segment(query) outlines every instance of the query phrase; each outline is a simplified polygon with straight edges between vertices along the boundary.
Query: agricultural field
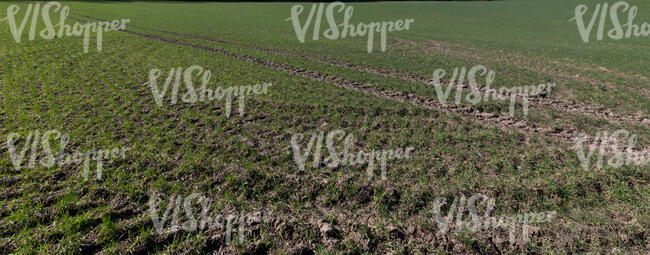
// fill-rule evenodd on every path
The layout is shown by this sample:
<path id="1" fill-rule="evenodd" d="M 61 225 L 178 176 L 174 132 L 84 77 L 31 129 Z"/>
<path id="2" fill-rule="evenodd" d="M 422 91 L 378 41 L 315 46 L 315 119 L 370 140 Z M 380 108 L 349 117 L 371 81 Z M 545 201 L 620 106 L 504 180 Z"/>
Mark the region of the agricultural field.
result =
<path id="1" fill-rule="evenodd" d="M 650 1 L 507 0 L 499 1 L 426 1 L 319 3 L 306 2 L 0 1 L 0 248 L 0 254 L 647 254 L 650 249 L 650 46 Z M 612 13 L 620 19 L 619 31 Z"/>

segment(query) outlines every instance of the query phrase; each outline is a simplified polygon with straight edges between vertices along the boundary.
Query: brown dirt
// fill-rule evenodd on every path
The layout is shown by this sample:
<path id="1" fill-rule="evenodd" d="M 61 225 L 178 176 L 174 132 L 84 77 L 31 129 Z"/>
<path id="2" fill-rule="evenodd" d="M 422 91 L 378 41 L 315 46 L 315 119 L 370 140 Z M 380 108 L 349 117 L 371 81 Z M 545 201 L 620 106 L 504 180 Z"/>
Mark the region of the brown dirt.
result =
<path id="1" fill-rule="evenodd" d="M 164 30 L 131 25 L 132 27 L 171 34 L 191 38 L 256 49 L 265 52 L 306 59 L 325 64 L 353 69 L 358 71 L 393 77 L 408 81 L 413 81 L 428 84 L 432 83 L 433 79 L 411 74 L 402 73 L 390 70 L 373 68 L 365 66 L 342 62 L 322 59 L 312 56 L 303 55 L 285 51 L 261 47 L 244 43 L 224 40 L 205 36 Z M 647 118 L 643 114 L 631 115 L 618 113 L 607 109 L 603 110 L 601 106 L 595 106 L 577 103 L 573 103 L 561 97 L 555 100 L 550 99 L 538 96 L 533 97 L 529 97 L 529 105 L 531 108 L 538 107 L 551 107 L 563 111 L 601 118 L 611 122 L 619 123 L 623 122 L 642 123 Z M 455 51 L 449 48 L 441 47 L 443 45 L 461 47 L 477 51 L 488 51 L 482 49 L 456 44 L 429 40 L 433 45 L 433 49 L 439 50 L 449 54 L 459 54 L 474 58 L 481 58 L 477 55 L 469 54 L 462 51 Z M 562 77 L 590 83 L 592 85 L 599 82 L 585 77 L 556 72 L 552 70 L 543 69 L 527 66 L 526 68 L 534 71 L 558 75 Z M 421 44 L 396 37 L 396 41 L 416 46 Z M 571 65 L 584 70 L 592 70 L 593 68 L 579 66 L 568 63 L 564 63 L 557 61 L 552 61 L 566 65 Z M 515 56 L 526 63 L 531 64 L 522 56 L 511 54 Z M 102 19 L 81 15 L 81 16 L 98 20 Z M 479 91 L 485 92 L 485 87 L 479 87 Z M 463 88 L 470 88 L 466 83 Z M 610 84 L 614 87 L 619 85 Z"/>
<path id="2" fill-rule="evenodd" d="M 505 129 L 515 129 L 522 133 L 537 134 L 564 142 L 572 143 L 576 134 L 575 130 L 569 130 L 557 132 L 535 126 L 527 121 L 478 111 L 472 107 L 449 105 L 442 105 L 436 100 L 417 97 L 411 94 L 377 88 L 371 85 L 330 76 L 316 72 L 288 66 L 279 63 L 250 56 L 232 53 L 225 50 L 197 44 L 190 43 L 175 39 L 157 35 L 125 30 L 123 32 L 163 42 L 195 48 L 267 67 L 276 70 L 293 74 L 301 77 L 325 82 L 342 88 L 399 102 L 405 102 L 418 106 L 460 116 L 464 119 L 470 121 L 476 121 Z M 313 230 L 309 232 L 318 234 L 323 243 L 329 246 L 341 242 L 337 231 L 351 232 L 356 233 L 349 237 L 364 248 L 373 246 L 372 238 L 364 236 L 357 236 L 358 230 L 363 225 L 376 226 L 379 218 L 370 214 L 362 214 L 350 215 L 352 213 L 330 208 L 317 208 L 322 216 L 301 216 L 300 221 L 308 224 L 291 223 L 292 216 L 282 215 L 283 222 L 274 225 L 280 235 L 287 235 L 288 242 L 293 242 L 291 247 L 284 247 L 297 251 L 311 251 L 312 244 L 304 243 L 298 238 L 291 237 L 297 228 L 307 228 Z M 428 229 L 418 229 L 416 225 L 402 226 L 391 226 L 389 222 L 381 222 L 391 229 L 391 238 L 397 240 L 408 240 L 408 242 L 422 242 L 443 245 L 447 251 L 473 253 L 481 250 L 469 250 L 456 238 L 451 238 L 435 233 Z M 119 246 L 134 253 L 144 253 L 153 247 L 166 244 L 172 240 L 174 235 L 144 240 L 122 239 Z M 499 253 L 503 250 L 512 250 L 506 239 L 507 235 L 502 239 L 493 239 L 488 236 L 494 236 L 486 234 L 478 239 L 487 240 L 493 245 L 485 253 Z M 137 230 L 139 226 L 146 225 L 151 226 L 151 221 L 140 218 L 136 219 L 132 218 L 126 221 L 125 225 L 118 227 L 126 233 Z M 219 245 L 221 236 L 215 235 L 212 239 L 208 239 L 205 244 L 208 251 L 223 251 L 224 248 Z M 424 82 L 421 78 L 387 71 L 383 74 L 399 76 Z M 112 208 L 117 212 L 124 210 L 129 207 L 118 200 Z M 331 222 L 323 222 L 324 215 L 333 215 L 335 219 Z M 350 68 L 365 68 L 351 64 L 339 63 L 330 63 L 338 65 L 346 65 Z M 132 215 L 142 209 L 126 209 L 128 215 Z M 90 241 L 87 250 L 92 252 L 96 247 Z M 359 201 L 365 201 L 364 196 L 360 194 Z M 139 245 L 132 248 L 134 243 Z M 299 231 L 303 233 L 308 231 Z"/>
<path id="3" fill-rule="evenodd" d="M 514 128 L 520 132 L 539 134 L 565 143 L 574 144 L 578 131 L 574 128 L 559 131 L 546 127 L 539 127 L 527 120 L 518 120 L 509 116 L 504 116 L 480 111 L 470 106 L 440 104 L 437 100 L 418 97 L 412 94 L 406 94 L 402 92 L 387 90 L 375 87 L 369 84 L 365 84 L 302 69 L 288 66 L 268 60 L 261 59 L 251 56 L 232 53 L 225 50 L 156 35 L 128 30 L 121 31 L 143 37 L 165 42 L 200 49 L 216 53 L 248 62 L 257 64 L 303 77 L 325 82 L 346 89 L 384 98 L 403 103 L 408 103 L 418 106 L 460 116 L 465 120 L 470 121 L 475 120 L 505 129 Z M 559 107 L 567 111 L 576 112 L 588 115 L 592 114 L 614 122 L 627 121 L 640 123 L 642 121 L 639 116 L 623 116 L 610 111 L 605 113 L 584 106 L 570 105 L 563 105 L 561 101 L 553 101 L 543 104 L 548 106 Z M 181 35 L 188 34 L 155 29 L 149 29 L 152 30 Z M 537 98 L 531 98 L 531 103 L 546 102 Z M 374 70 L 380 74 L 394 73 L 392 72 Z M 407 79 L 421 81 L 425 78 L 417 78 L 411 77 Z M 371 68 L 356 66 L 367 71 Z M 82 19 L 72 18 L 82 22 L 88 22 Z M 192 35 L 192 37 L 206 38 L 207 37 Z M 398 78 L 407 76 L 399 73 Z M 217 42 L 234 43 L 221 40 Z M 329 64 L 339 65 L 335 61 Z M 355 66 L 349 63 L 348 66 Z"/>

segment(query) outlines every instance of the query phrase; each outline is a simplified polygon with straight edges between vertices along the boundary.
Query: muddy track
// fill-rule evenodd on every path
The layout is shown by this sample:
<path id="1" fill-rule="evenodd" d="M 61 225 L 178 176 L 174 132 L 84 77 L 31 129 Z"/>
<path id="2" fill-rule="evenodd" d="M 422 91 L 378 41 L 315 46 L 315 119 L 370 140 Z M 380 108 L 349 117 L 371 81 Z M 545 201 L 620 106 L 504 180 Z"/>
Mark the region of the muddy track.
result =
<path id="1" fill-rule="evenodd" d="M 404 80 L 424 83 L 429 85 L 433 83 L 433 79 L 411 74 L 407 74 L 383 69 L 379 69 L 348 63 L 322 59 L 312 56 L 298 54 L 291 52 L 261 47 L 244 43 L 224 40 L 205 36 L 186 33 L 176 32 L 166 30 L 130 25 L 131 27 L 191 38 L 250 48 L 264 52 L 305 59 L 324 64 L 352 69 L 363 72 L 387 76 Z M 584 104 L 569 103 L 567 100 L 557 99 L 550 99 L 538 96 L 528 98 L 530 108 L 543 107 L 548 107 L 555 108 L 562 111 L 573 113 L 582 114 L 592 117 L 602 118 L 608 121 L 617 123 L 624 122 L 641 123 L 646 125 L 650 125 L 650 119 L 646 119 L 643 114 L 632 115 L 619 113 L 609 110 L 601 111 L 599 108 Z M 102 21 L 106 20 L 84 15 L 78 15 L 84 17 Z M 396 40 L 413 44 L 418 44 L 416 43 L 397 38 Z M 572 79 L 576 77 L 567 74 L 561 77 Z M 479 87 L 480 93 L 485 93 L 487 90 L 483 87 Z M 432 41 L 440 45 L 445 44 L 454 45 L 456 44 L 438 42 Z M 467 89 L 471 88 L 465 83 L 463 88 Z M 595 83 L 595 80 L 588 80 L 588 82 Z M 475 48 L 468 47 L 473 50 L 480 50 Z M 536 69 L 532 71 L 543 72 Z M 443 50 L 450 51 L 448 48 Z M 447 81 L 442 84 L 448 84 Z M 573 65 L 567 63 L 565 65 Z M 585 81 L 584 78 L 580 81 Z"/>
<path id="2" fill-rule="evenodd" d="M 514 125 L 520 132 L 539 133 L 550 138 L 571 142 L 575 136 L 572 132 L 562 133 L 544 132 L 525 121 L 520 121 L 504 116 L 499 116 L 481 112 L 471 107 L 442 105 L 437 100 L 420 98 L 402 93 L 377 88 L 370 85 L 321 74 L 317 72 L 301 69 L 246 55 L 237 54 L 221 49 L 190 43 L 175 39 L 157 35 L 125 30 L 123 32 L 143 37 L 172 44 L 195 48 L 248 62 L 253 63 L 277 70 L 300 76 L 304 78 L 322 81 L 343 88 L 400 102 L 407 102 L 420 107 L 457 115 L 466 120 L 478 120 L 507 129 Z M 126 244 L 136 243 L 136 240 L 130 238 L 128 234 L 139 229 L 144 225 L 147 229 L 152 227 L 152 222 L 145 217 L 136 217 L 131 211 L 126 218 L 129 224 L 121 224 L 116 232 L 119 237 L 118 242 Z M 156 247 L 169 245 L 176 235 L 174 234 L 145 240 L 137 252 L 143 253 Z M 92 253 L 100 251 L 101 247 L 93 238 L 89 238 L 88 245 L 83 247 L 83 252 Z M 446 236 L 426 239 L 432 242 L 446 240 Z M 93 226 L 99 224 L 98 218 L 93 218 Z M 136 212 L 142 212 L 143 209 L 130 209 Z M 350 222 L 341 218 L 338 222 Z M 494 250 L 500 250 L 493 242 Z M 123 209 L 115 211 L 120 215 Z M 421 236 L 425 233 L 417 233 Z M 416 234 L 407 234 L 411 236 Z"/>
<path id="3" fill-rule="evenodd" d="M 578 133 L 575 128 L 559 131 L 546 127 L 539 127 L 527 120 L 518 120 L 509 116 L 483 112 L 471 106 L 440 104 L 436 99 L 423 98 L 397 91 L 391 91 L 376 87 L 370 84 L 365 84 L 323 74 L 313 71 L 306 70 L 247 55 L 241 55 L 224 50 L 203 45 L 191 43 L 158 35 L 126 30 L 120 31 L 165 42 L 209 51 L 248 62 L 257 64 L 310 79 L 321 81 L 346 89 L 384 98 L 402 103 L 407 103 L 426 108 L 456 115 L 467 121 L 480 121 L 505 129 L 514 128 L 523 133 L 536 133 L 555 140 L 571 144 L 573 149 Z M 601 116 L 607 120 L 636 122 L 642 120 L 636 117 L 621 118 L 617 119 L 615 113 L 590 110 L 594 115 Z M 561 102 L 555 101 L 546 102 L 541 98 L 530 98 L 530 104 L 544 102 L 544 105 L 553 106 L 561 105 Z M 567 108 L 559 108 L 568 111 L 576 111 L 583 114 L 590 109 L 578 106 L 564 106 Z M 177 35 L 189 35 L 187 34 L 167 31 L 156 29 L 149 30 L 160 31 Z M 206 38 L 203 36 L 191 35 L 192 38 Z M 224 42 L 223 40 L 209 39 L 219 42 Z M 414 78 L 421 82 L 423 78 Z M 82 19 L 77 19 L 82 22 L 88 22 Z M 640 151 L 646 151 L 649 149 L 645 148 Z M 638 148 L 633 150 L 639 152 Z"/>
<path id="4" fill-rule="evenodd" d="M 427 78 L 417 75 L 402 73 L 384 69 L 378 69 L 365 66 L 331 60 L 321 59 L 314 56 L 303 55 L 287 51 L 267 48 L 241 42 L 229 41 L 215 38 L 207 36 L 185 33 L 171 31 L 145 27 L 134 25 L 129 25 L 132 27 L 147 30 L 171 34 L 173 35 L 226 44 L 233 46 L 238 46 L 253 49 L 264 52 L 286 56 L 307 59 L 316 62 L 333 66 L 337 66 L 364 72 L 397 78 L 408 81 L 422 82 L 428 84 L 432 84 L 433 80 L 432 78 Z M 78 15 L 80 16 L 101 21 L 106 21 L 106 20 L 94 17 L 83 15 Z M 484 92 L 486 88 L 479 87 L 480 92 Z M 467 84 L 463 84 L 463 88 L 470 88 Z"/>
<path id="5" fill-rule="evenodd" d="M 572 144 L 571 149 L 575 144 L 575 140 L 578 134 L 577 130 L 574 128 L 559 131 L 546 127 L 539 127 L 535 124 L 527 120 L 518 120 L 509 116 L 505 116 L 491 113 L 482 112 L 470 106 L 441 104 L 436 99 L 424 98 L 418 97 L 412 94 L 406 94 L 402 92 L 382 89 L 369 84 L 365 84 L 323 74 L 313 71 L 306 70 L 281 64 L 251 56 L 232 53 L 225 50 L 187 42 L 154 34 L 150 34 L 128 30 L 122 30 L 120 31 L 144 37 L 169 43 L 205 50 L 244 61 L 257 64 L 310 79 L 321 81 L 346 89 L 384 98 L 402 103 L 408 103 L 428 109 L 437 110 L 449 114 L 453 114 L 458 116 L 467 121 L 478 121 L 499 127 L 505 130 L 513 127 L 523 133 L 536 133 L 549 138 L 562 142 Z M 607 113 L 603 113 L 603 116 L 612 116 Z M 82 22 L 88 22 L 82 19 L 77 19 Z M 175 31 L 170 33 L 178 34 Z M 648 150 L 645 147 L 642 151 Z"/>
<path id="6" fill-rule="evenodd" d="M 379 97 L 402 103 L 409 103 L 413 105 L 460 116 L 463 120 L 470 121 L 474 120 L 490 124 L 505 129 L 514 128 L 523 133 L 537 133 L 556 140 L 567 143 L 572 143 L 577 134 L 575 130 L 554 131 L 547 128 L 537 127 L 526 120 L 520 120 L 507 116 L 502 116 L 495 114 L 482 112 L 470 106 L 450 105 L 446 105 L 440 104 L 437 100 L 418 97 L 411 94 L 405 94 L 401 92 L 381 89 L 368 84 L 364 84 L 348 80 L 298 68 L 283 65 L 269 60 L 265 60 L 246 55 L 241 55 L 224 50 L 203 45 L 186 42 L 177 39 L 169 38 L 158 35 L 127 30 L 120 30 L 120 31 L 142 37 L 169 43 L 203 50 L 234 58 L 251 63 L 253 63 L 277 70 L 293 74 L 305 78 L 320 81 L 334 85 L 341 88 Z M 82 22 L 88 21 L 74 18 Z"/>
<path id="7" fill-rule="evenodd" d="M 335 66 L 339 66 L 365 72 L 399 78 L 404 80 L 428 83 L 432 82 L 434 80 L 413 75 L 400 73 L 389 70 L 385 70 L 375 69 L 354 64 L 321 59 L 311 56 L 303 55 L 291 52 L 267 48 L 240 42 L 230 41 L 215 38 L 211 37 L 193 34 L 177 32 L 133 25 L 128 25 L 131 27 L 147 30 L 171 34 L 173 35 L 197 39 L 237 46 L 253 49 L 269 53 L 277 54 L 292 57 L 307 59 L 320 63 Z M 83 15 L 78 16 L 102 21 L 106 21 L 106 20 L 99 18 Z"/>

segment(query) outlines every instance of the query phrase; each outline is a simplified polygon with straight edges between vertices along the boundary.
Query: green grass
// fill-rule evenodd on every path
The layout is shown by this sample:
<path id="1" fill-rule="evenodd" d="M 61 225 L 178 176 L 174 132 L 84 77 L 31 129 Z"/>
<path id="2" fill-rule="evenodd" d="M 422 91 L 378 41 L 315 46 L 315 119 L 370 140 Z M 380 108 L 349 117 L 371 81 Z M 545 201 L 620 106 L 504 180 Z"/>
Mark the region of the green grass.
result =
<path id="1" fill-rule="evenodd" d="M 111 254 L 134 253 L 209 253 L 224 245 L 222 234 L 206 231 L 180 232 L 162 239 L 155 231 L 149 212 L 149 197 L 154 193 L 187 196 L 195 191 L 213 199 L 213 213 L 273 211 L 272 221 L 246 231 L 245 243 L 220 248 L 229 253 L 262 252 L 289 254 L 307 250 L 322 253 L 396 254 L 495 253 L 494 244 L 502 253 L 640 253 L 647 247 L 650 201 L 648 166 L 583 170 L 570 141 L 541 133 L 522 131 L 511 124 L 499 126 L 463 113 L 450 113 L 338 87 L 330 82 L 309 78 L 205 50 L 155 40 L 121 32 L 106 32 L 103 50 L 83 54 L 81 38 L 36 39 L 15 44 L 6 21 L 0 24 L 0 138 L 4 142 L 8 133 L 56 129 L 71 136 L 70 150 L 84 151 L 96 148 L 132 147 L 126 159 L 105 164 L 102 180 L 82 180 L 80 165 L 14 169 L 4 146 L 0 159 L 0 252 L 21 254 L 102 252 Z M 211 37 L 239 43 L 235 45 L 126 26 L 130 30 L 230 52 L 368 85 L 368 89 L 409 94 L 425 100 L 437 100 L 434 86 L 321 62 L 332 61 L 430 78 L 434 70 L 482 64 L 497 72 L 497 85 L 509 87 L 553 81 L 559 85 L 548 100 L 579 103 L 600 111 L 643 118 L 617 122 L 591 115 L 565 111 L 553 104 L 531 107 L 528 117 L 518 113 L 513 119 L 546 129 L 589 133 L 623 128 L 639 136 L 637 147 L 649 147 L 648 126 L 640 121 L 650 113 L 647 82 L 633 76 L 648 76 L 648 38 L 582 43 L 575 24 L 569 22 L 579 1 L 518 1 L 482 2 L 385 2 L 355 3 L 352 23 L 412 18 L 416 20 L 411 30 L 389 33 L 387 51 L 367 54 L 365 37 L 299 42 L 288 19 L 292 3 L 64 2 L 74 16 L 85 15 L 107 19 L 129 18 L 132 25 Z M 558 217 L 538 227 L 528 244 L 509 246 L 507 232 L 452 233 L 442 236 L 431 213 L 435 197 L 469 196 L 481 192 L 496 200 L 495 214 L 513 214 L 557 210 Z M 366 178 L 365 166 L 298 170 L 290 149 L 291 134 L 342 129 L 356 137 L 356 150 L 373 150 L 411 146 L 416 149 L 411 159 L 390 161 L 386 180 Z M 268 94 L 248 96 L 245 116 L 225 117 L 223 102 L 157 106 L 147 85 L 150 69 L 158 68 L 165 76 L 170 68 L 199 65 L 212 71 L 211 88 L 272 83 Z M 491 101 L 474 107 L 489 114 L 507 115 L 508 103 Z M 628 1 L 639 7 L 637 23 L 650 22 L 650 2 Z M 319 230 L 325 221 L 341 232 L 339 237 L 327 237 Z M 289 56 L 261 50 L 251 46 L 281 51 L 308 57 Z M 603 67 L 629 76 L 585 69 Z M 435 48 L 428 40 L 457 44 Z M 404 233 L 404 239 L 394 237 L 395 231 Z M 578 75 L 584 79 L 575 79 L 562 74 Z M 13 3 L 2 2 L 0 11 Z"/>

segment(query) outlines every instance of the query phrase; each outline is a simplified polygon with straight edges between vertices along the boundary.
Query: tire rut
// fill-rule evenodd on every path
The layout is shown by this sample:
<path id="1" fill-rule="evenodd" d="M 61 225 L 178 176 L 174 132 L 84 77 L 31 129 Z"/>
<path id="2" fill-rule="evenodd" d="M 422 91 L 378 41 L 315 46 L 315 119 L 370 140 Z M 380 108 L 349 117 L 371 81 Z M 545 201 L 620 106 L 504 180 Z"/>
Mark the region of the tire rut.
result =
<path id="1" fill-rule="evenodd" d="M 401 79 L 407 81 L 420 82 L 429 85 L 433 83 L 433 79 L 411 74 L 402 73 L 390 70 L 372 68 L 365 66 L 349 63 L 322 59 L 312 56 L 303 55 L 286 51 L 261 47 L 240 42 L 229 41 L 205 36 L 144 27 L 129 25 L 132 27 L 191 38 L 250 48 L 264 52 L 305 59 L 324 64 L 352 69 L 359 71 Z M 529 107 L 533 108 L 542 107 L 549 107 L 572 113 L 582 114 L 587 116 L 601 118 L 611 122 L 619 123 L 624 122 L 640 123 L 650 126 L 650 119 L 645 119 L 645 115 L 641 113 L 636 115 L 622 114 L 610 110 L 602 111 L 598 109 L 603 107 L 595 107 L 585 104 L 570 103 L 565 100 L 558 99 L 554 100 L 549 100 L 543 97 L 538 96 L 528 97 Z M 438 45 L 456 45 L 451 43 L 432 41 Z M 106 20 L 84 15 L 79 15 L 84 17 L 102 21 Z M 417 43 L 397 38 L 396 40 L 413 44 Z M 560 77 L 571 79 L 576 78 L 567 74 Z M 479 87 L 480 93 L 485 93 L 487 89 L 484 87 Z M 464 84 L 463 89 L 470 89 L 469 85 Z M 566 65 L 572 65 L 579 69 L 579 66 L 567 63 L 563 63 Z M 450 54 L 451 50 L 445 48 L 445 52 Z M 470 49 L 479 51 L 483 49 L 476 49 L 466 46 Z M 595 80 L 587 80 L 592 84 L 596 82 Z M 536 69 L 532 71 L 543 72 Z M 586 81 L 581 79 L 580 81 Z"/>
<path id="2" fill-rule="evenodd" d="M 393 91 L 377 88 L 369 84 L 365 84 L 323 74 L 316 72 L 288 66 L 274 62 L 269 60 L 265 60 L 251 56 L 232 53 L 225 50 L 165 37 L 159 35 L 143 33 L 126 29 L 120 31 L 142 37 L 169 43 L 203 50 L 238 59 L 246 62 L 253 63 L 306 78 L 320 81 L 334 85 L 341 88 L 379 97 L 402 103 L 409 103 L 413 105 L 456 115 L 467 121 L 477 120 L 483 122 L 505 129 L 512 128 L 524 133 L 537 133 L 550 138 L 571 144 L 576 134 L 575 130 L 552 131 L 538 127 L 526 120 L 518 120 L 512 117 L 482 112 L 470 106 L 440 104 L 434 99 L 430 99 L 418 97 L 412 94 L 407 94 L 397 91 Z M 74 18 L 82 22 L 87 22 L 86 20 Z"/>
<path id="3" fill-rule="evenodd" d="M 187 42 L 154 34 L 149 34 L 126 29 L 119 31 L 139 36 L 178 45 L 199 49 L 238 59 L 243 61 L 260 65 L 309 79 L 320 81 L 334 85 L 341 88 L 379 97 L 402 103 L 406 103 L 432 110 L 437 110 L 449 114 L 457 115 L 462 119 L 466 121 L 477 121 L 499 127 L 504 130 L 510 129 L 514 129 L 522 133 L 536 134 L 556 140 L 565 143 L 574 144 L 570 147 L 573 148 L 578 133 L 575 127 L 563 130 L 556 130 L 546 127 L 540 127 L 526 119 L 521 120 L 508 116 L 483 112 L 471 106 L 443 104 L 434 99 L 418 97 L 410 93 L 406 93 L 378 88 L 370 84 L 365 84 L 323 74 L 317 72 L 289 66 L 271 61 L 247 55 L 242 55 L 230 52 L 223 49 Z M 86 20 L 74 18 L 82 22 L 88 22 Z M 152 30 L 168 32 L 163 30 L 154 29 Z M 170 32 L 173 33 L 182 34 L 184 33 Z M 568 107 L 566 109 L 576 109 Z M 603 114 L 602 116 L 611 116 Z"/>

